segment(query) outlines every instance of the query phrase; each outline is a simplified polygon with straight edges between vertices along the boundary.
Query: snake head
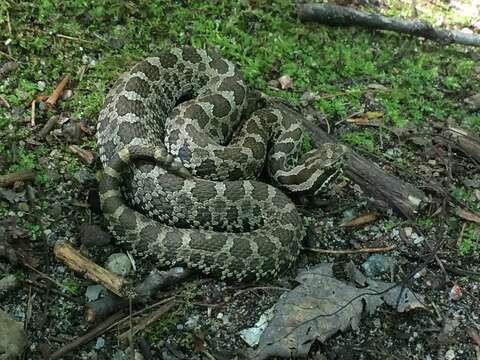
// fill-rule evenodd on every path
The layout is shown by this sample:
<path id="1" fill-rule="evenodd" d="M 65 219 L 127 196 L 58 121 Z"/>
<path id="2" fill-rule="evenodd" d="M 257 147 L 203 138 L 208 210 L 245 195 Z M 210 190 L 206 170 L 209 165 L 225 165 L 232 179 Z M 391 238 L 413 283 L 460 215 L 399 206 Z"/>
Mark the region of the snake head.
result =
<path id="1" fill-rule="evenodd" d="M 343 169 L 347 159 L 348 149 L 347 147 L 341 144 L 327 143 L 322 145 L 320 149 L 316 149 L 319 153 L 315 163 L 318 169 L 323 173 L 319 175 L 313 192 L 315 196 L 328 190 L 333 182 L 343 173 Z"/>

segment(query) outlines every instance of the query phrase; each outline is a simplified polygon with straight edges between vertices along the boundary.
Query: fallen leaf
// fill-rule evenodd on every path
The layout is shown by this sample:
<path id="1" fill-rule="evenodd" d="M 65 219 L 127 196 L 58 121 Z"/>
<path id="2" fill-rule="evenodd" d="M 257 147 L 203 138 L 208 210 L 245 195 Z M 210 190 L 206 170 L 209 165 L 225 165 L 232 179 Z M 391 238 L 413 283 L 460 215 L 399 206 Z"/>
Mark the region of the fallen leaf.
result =
<path id="1" fill-rule="evenodd" d="M 288 75 L 283 75 L 278 79 L 281 89 L 285 90 L 287 89 L 291 89 L 293 86 L 293 82 L 290 76 Z"/>
<path id="2" fill-rule="evenodd" d="M 313 343 L 317 340 L 323 342 L 339 331 L 344 331 L 350 328 L 357 329 L 364 311 L 371 315 L 381 305 L 385 303 L 396 308 L 399 313 L 419 308 L 424 308 L 421 297 L 406 288 L 389 283 L 366 278 L 367 287 L 359 288 L 339 280 L 334 277 L 331 264 L 322 264 L 314 268 L 300 273 L 296 280 L 301 284 L 281 297 L 275 307 L 274 317 L 261 337 L 258 348 L 249 354 L 251 359 L 264 359 L 274 356 L 289 358 L 306 358 Z"/>
<path id="3" fill-rule="evenodd" d="M 480 214 L 470 212 L 458 207 L 455 210 L 455 214 L 460 217 L 466 220 L 480 224 Z"/>
<path id="4" fill-rule="evenodd" d="M 69 150 L 74 154 L 78 156 L 84 164 L 89 165 L 93 164 L 93 163 L 95 159 L 93 153 L 87 150 L 81 148 L 75 145 L 69 145 Z"/>
<path id="5" fill-rule="evenodd" d="M 341 224 L 342 227 L 351 227 L 363 225 L 370 223 L 378 219 L 380 215 L 379 213 L 375 212 L 368 212 Z"/>
<path id="6" fill-rule="evenodd" d="M 380 112 L 366 112 L 360 115 L 360 117 L 356 117 L 348 118 L 346 121 L 350 123 L 353 123 L 357 125 L 381 126 L 381 122 L 377 120 L 383 117 L 384 113 Z"/>

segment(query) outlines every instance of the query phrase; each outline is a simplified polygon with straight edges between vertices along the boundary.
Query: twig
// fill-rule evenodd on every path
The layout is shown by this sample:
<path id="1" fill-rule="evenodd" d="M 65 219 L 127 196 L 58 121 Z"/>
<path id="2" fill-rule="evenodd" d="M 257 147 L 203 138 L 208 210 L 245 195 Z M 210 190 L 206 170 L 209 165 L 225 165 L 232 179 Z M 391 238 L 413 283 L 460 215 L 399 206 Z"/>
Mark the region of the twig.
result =
<path id="1" fill-rule="evenodd" d="M 67 354 L 74 349 L 82 345 L 87 343 L 91 340 L 99 336 L 107 331 L 111 328 L 113 324 L 117 323 L 120 319 L 124 317 L 123 311 L 119 311 L 91 330 L 85 334 L 75 339 L 75 340 L 58 350 L 50 356 L 50 360 L 55 360 L 60 358 Z"/>
<path id="2" fill-rule="evenodd" d="M 31 104 L 31 116 L 30 123 L 31 127 L 34 127 L 35 125 L 35 119 L 36 107 L 36 103 L 35 99 L 34 99 Z"/>
<path id="3" fill-rule="evenodd" d="M 430 24 L 419 20 L 410 20 L 370 13 L 365 12 L 350 8 L 341 6 L 326 4 L 297 4 L 297 11 L 299 18 L 304 21 L 312 21 L 329 25 L 342 26 L 358 26 L 371 29 L 387 30 L 425 38 L 445 44 L 455 43 L 473 46 L 480 46 L 480 36 L 464 33 L 460 31 L 450 30 L 435 28 Z"/>
<path id="4" fill-rule="evenodd" d="M 171 301 L 161 306 L 155 311 L 153 313 L 147 314 L 143 317 L 137 325 L 133 326 L 131 324 L 131 328 L 126 331 L 118 336 L 119 341 L 124 341 L 131 337 L 133 338 L 136 334 L 143 330 L 153 323 L 159 319 L 173 307 L 174 303 L 175 302 Z"/>
<path id="5" fill-rule="evenodd" d="M 393 245 L 388 246 L 380 248 L 366 248 L 347 250 L 336 250 L 322 249 L 308 248 L 304 248 L 304 251 L 305 250 L 321 254 L 342 255 L 351 254 L 372 253 L 385 252 L 393 250 L 397 246 Z"/>
<path id="6" fill-rule="evenodd" d="M 50 133 L 50 132 L 57 124 L 59 120 L 59 117 L 55 115 L 53 117 L 52 115 L 46 123 L 45 123 L 43 127 L 38 134 L 38 138 L 41 139 L 45 138 L 46 135 Z"/>
<path id="7" fill-rule="evenodd" d="M 91 280 L 102 285 L 115 294 L 119 296 L 124 296 L 127 285 L 124 279 L 109 271 L 88 259 L 66 242 L 57 242 L 54 247 L 54 253 L 57 259 L 62 261 L 73 270 L 82 273 L 86 277 Z"/>
<path id="8" fill-rule="evenodd" d="M 6 17 L 8 33 L 11 38 L 13 34 L 12 29 L 9 12 L 10 11 L 6 10 Z M 12 51 L 9 43 L 7 46 L 7 49 L 10 56 L 12 56 Z"/>
<path id="9" fill-rule="evenodd" d="M 65 287 L 57 281 L 51 277 L 32 266 L 27 263 L 23 263 L 24 266 L 33 271 L 39 275 L 43 278 L 49 281 L 54 284 L 61 289 L 64 289 Z"/>
<path id="10" fill-rule="evenodd" d="M 69 80 L 69 76 L 67 74 L 59 83 L 52 93 L 46 101 L 47 108 L 48 107 L 53 107 L 56 103 L 60 95 L 61 95 L 65 88 Z"/>
<path id="11" fill-rule="evenodd" d="M 15 62 L 17 62 L 17 60 L 12 56 L 11 55 L 0 50 L 0 54 L 11 60 Z"/>
<path id="12" fill-rule="evenodd" d="M 86 40 L 76 37 L 74 37 L 62 34 L 56 34 L 57 37 L 69 40 L 81 42 L 91 44 L 95 44 L 92 41 Z"/>

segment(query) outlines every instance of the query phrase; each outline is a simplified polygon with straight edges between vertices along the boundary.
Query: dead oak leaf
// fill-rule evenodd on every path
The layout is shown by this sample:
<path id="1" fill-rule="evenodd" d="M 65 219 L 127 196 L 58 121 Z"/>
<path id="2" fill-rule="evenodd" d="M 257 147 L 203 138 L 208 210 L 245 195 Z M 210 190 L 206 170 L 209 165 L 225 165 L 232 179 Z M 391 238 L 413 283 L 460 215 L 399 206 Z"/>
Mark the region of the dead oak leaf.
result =
<path id="1" fill-rule="evenodd" d="M 273 318 L 260 339 L 258 348 L 249 354 L 252 359 L 265 359 L 272 356 L 291 358 L 302 358 L 307 356 L 311 346 L 316 340 L 323 342 L 339 331 L 344 331 L 350 328 L 355 329 L 359 326 L 362 313 L 366 310 L 370 315 L 380 306 L 385 303 L 396 308 L 397 312 L 403 312 L 418 308 L 424 308 L 420 297 L 409 290 L 391 283 L 374 280 L 367 278 L 367 287 L 359 288 L 334 278 L 331 264 L 323 264 L 310 270 L 301 272 L 296 280 L 301 284 L 281 297 L 275 307 L 275 313 Z"/>

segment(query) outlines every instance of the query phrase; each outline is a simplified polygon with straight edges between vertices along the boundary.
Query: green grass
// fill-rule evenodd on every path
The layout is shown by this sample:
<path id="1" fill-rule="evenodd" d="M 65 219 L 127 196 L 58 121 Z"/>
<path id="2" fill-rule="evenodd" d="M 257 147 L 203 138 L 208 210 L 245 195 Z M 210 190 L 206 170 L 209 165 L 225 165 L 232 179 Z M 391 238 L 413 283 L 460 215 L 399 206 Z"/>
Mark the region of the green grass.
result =
<path id="1" fill-rule="evenodd" d="M 82 63 L 82 57 L 96 60 L 78 85 L 73 101 L 58 104 L 61 109 L 94 120 L 111 82 L 133 62 L 174 43 L 216 47 L 226 57 L 238 63 L 250 85 L 298 104 L 299 97 L 305 89 L 325 95 L 342 94 L 316 101 L 315 107 L 331 119 L 343 119 L 352 113 L 362 110 L 363 97 L 369 83 L 381 83 L 389 90 L 375 95 L 376 110 L 384 112 L 387 123 L 398 127 L 408 123 L 428 120 L 443 121 L 448 117 L 465 121 L 467 125 L 478 128 L 478 117 L 467 113 L 458 101 L 467 93 L 474 93 L 478 80 L 471 76 L 474 71 L 474 61 L 456 51 L 454 46 L 445 48 L 428 42 L 420 43 L 417 39 L 390 33 L 372 32 L 354 28 L 332 28 L 301 24 L 296 20 L 291 0 L 278 0 L 273 7 L 261 1 L 251 7 L 242 7 L 239 1 L 214 1 L 208 2 L 188 1 L 177 3 L 140 1 L 121 4 L 115 1 L 58 2 L 43 0 L 35 2 L 19 2 L 3 3 L 2 9 L 7 9 L 14 24 L 13 57 L 24 60 L 29 59 L 28 65 L 23 65 L 15 78 L 0 90 L 12 105 L 27 104 L 36 92 L 38 80 L 48 80 L 47 94 L 64 74 L 74 75 Z M 294 90 L 277 91 L 267 88 L 271 73 L 289 74 L 294 80 Z M 123 41 L 123 46 L 111 47 L 119 39 Z M 63 35 L 74 37 L 79 40 L 65 39 Z"/>

